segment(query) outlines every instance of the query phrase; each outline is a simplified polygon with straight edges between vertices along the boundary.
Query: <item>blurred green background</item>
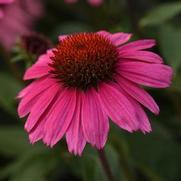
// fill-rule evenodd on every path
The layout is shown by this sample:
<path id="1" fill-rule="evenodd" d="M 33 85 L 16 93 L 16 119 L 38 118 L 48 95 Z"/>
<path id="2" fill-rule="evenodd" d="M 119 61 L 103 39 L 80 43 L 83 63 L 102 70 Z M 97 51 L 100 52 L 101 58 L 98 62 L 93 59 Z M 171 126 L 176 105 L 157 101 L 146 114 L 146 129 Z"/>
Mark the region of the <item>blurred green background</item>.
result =
<path id="1" fill-rule="evenodd" d="M 61 0 L 48 0 L 43 3 L 45 3 L 45 15 L 36 25 L 36 31 L 48 37 L 53 43 L 57 43 L 57 35 L 85 31 L 95 31 L 104 29 L 113 32 L 121 31 L 128 32 L 132 32 L 134 35 L 133 39 L 150 38 L 156 39 L 158 44 L 154 51 L 160 54 L 164 57 L 166 63 L 172 66 L 175 72 L 172 86 L 166 90 L 159 89 L 149 90 L 160 106 L 161 112 L 159 116 L 154 116 L 148 113 L 152 125 L 153 131 L 149 134 L 135 133 L 131 134 L 119 129 L 119 128 L 112 124 L 105 150 L 115 181 L 149 180 L 154 181 L 181 181 L 181 1 L 173 0 L 108 0 L 100 7 L 96 8 L 89 5 L 83 0 L 76 4 L 72 5 L 67 5 Z M 96 150 L 87 145 L 82 157 L 76 157 L 68 153 L 65 141 L 62 141 L 52 149 L 48 148 L 41 143 L 30 145 L 26 134 L 23 127 L 25 120 L 20 120 L 16 114 L 17 102 L 15 98 L 17 93 L 25 84 L 21 79 L 22 74 L 29 63 L 26 56 L 16 47 L 16 51 L 9 56 L 2 51 L 0 54 L 0 155 L 0 180 L 17 181 L 104 181 L 108 181 L 104 172 L 101 166 Z"/>

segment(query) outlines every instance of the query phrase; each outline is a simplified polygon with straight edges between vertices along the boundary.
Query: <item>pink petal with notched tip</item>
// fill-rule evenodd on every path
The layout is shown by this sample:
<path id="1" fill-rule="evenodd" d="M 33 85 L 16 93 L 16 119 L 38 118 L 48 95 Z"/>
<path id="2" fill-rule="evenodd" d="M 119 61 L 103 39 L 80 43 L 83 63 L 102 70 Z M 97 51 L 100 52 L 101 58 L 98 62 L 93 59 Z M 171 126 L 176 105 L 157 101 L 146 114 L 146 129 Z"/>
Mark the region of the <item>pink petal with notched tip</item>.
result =
<path id="1" fill-rule="evenodd" d="M 25 126 L 25 128 L 29 133 L 30 131 L 35 125 L 40 118 L 43 113 L 45 112 L 49 105 L 56 95 L 59 90 L 60 92 L 60 86 L 57 84 L 54 85 L 50 87 L 44 92 L 40 95 L 40 97 L 37 101 L 33 106 L 27 120 Z"/>
<path id="2" fill-rule="evenodd" d="M 76 92 L 77 91 L 73 90 L 68 93 L 66 93 L 70 95 L 66 95 L 64 96 L 68 96 L 72 99 L 70 99 L 68 104 L 66 108 L 64 109 L 65 111 L 60 112 L 60 119 L 61 120 L 57 121 L 57 125 L 55 121 L 55 125 L 56 124 L 53 138 L 52 139 L 51 146 L 55 145 L 64 135 L 72 120 L 73 120 L 74 112 L 75 114 L 76 104 Z M 65 102 L 68 101 L 65 97 Z M 64 101 L 63 99 L 62 102 Z M 61 114 L 62 112 L 62 116 Z M 62 109 L 63 111 L 63 108 Z"/>
<path id="3" fill-rule="evenodd" d="M 135 61 L 129 62 L 121 62 L 120 60 L 119 69 L 119 73 L 124 77 L 134 82 L 147 86 L 162 88 L 167 87 L 171 84 L 171 81 L 173 72 L 172 68 L 166 65 L 160 64 L 151 64 L 140 62 L 133 62 Z"/>
<path id="4" fill-rule="evenodd" d="M 36 128 L 32 129 L 29 133 L 29 139 L 31 144 L 33 144 L 38 141 L 42 139 L 44 134 L 43 129 L 44 131 L 44 120 L 40 121 L 36 126 Z"/>
<path id="5" fill-rule="evenodd" d="M 55 82 L 53 79 L 52 79 L 48 77 L 47 78 L 43 78 L 36 81 L 32 83 L 32 86 L 30 83 L 30 86 L 24 89 L 19 93 L 19 97 L 23 98 L 22 99 L 18 107 L 18 113 L 20 117 L 24 117 L 25 116 L 30 112 L 32 107 L 37 100 L 39 99 L 39 95 L 43 92 L 47 90 L 46 89 L 56 83 Z"/>
<path id="6" fill-rule="evenodd" d="M 134 106 L 137 118 L 138 125 L 138 129 L 142 131 L 143 133 L 147 133 L 151 132 L 151 126 L 147 116 L 145 112 L 139 103 L 130 97 L 128 95 L 128 98 L 131 104 Z"/>
<path id="7" fill-rule="evenodd" d="M 124 129 L 125 129 L 131 132 L 137 128 L 137 123 L 135 122 L 136 118 L 136 114 L 134 108 L 127 98 L 116 88 L 113 85 L 109 84 L 102 83 L 99 87 L 98 93 L 102 108 L 103 108 L 106 113 L 111 119 L 112 121 Z"/>
<path id="8" fill-rule="evenodd" d="M 93 89 L 91 89 L 84 93 L 83 99 L 82 110 L 82 121 L 83 131 L 86 139 L 92 146 L 96 146 L 99 149 L 103 148 L 106 142 L 109 129 L 109 126 L 108 117 L 102 108 L 101 109 L 100 103 L 95 90 Z"/>
<path id="9" fill-rule="evenodd" d="M 54 101 L 51 101 L 51 102 L 46 110 L 41 116 L 35 125 L 31 130 L 29 133 L 29 137 L 30 141 L 32 144 L 42 139 L 42 141 L 44 137 L 47 130 L 45 128 L 45 124 L 47 120 L 49 117 L 51 111 L 52 111 L 51 109 L 52 107 L 55 103 L 56 99 L 57 99 L 61 92 L 61 90 L 59 90 L 59 91 L 55 97 L 54 96 Z"/>
<path id="10" fill-rule="evenodd" d="M 110 40 L 112 41 L 115 46 L 118 46 L 122 44 L 127 42 L 131 37 L 133 35 L 126 33 L 115 33 L 110 36 Z"/>
<path id="11" fill-rule="evenodd" d="M 73 118 L 70 125 L 67 130 L 66 135 L 66 139 L 68 147 L 69 152 L 74 153 L 76 155 L 81 155 L 86 143 L 86 141 L 83 133 L 82 126 L 83 122 L 82 115 L 82 93 L 78 92 L 76 100 L 76 109 L 75 109 Z"/>
<path id="12" fill-rule="evenodd" d="M 126 92 L 133 98 L 137 101 L 139 102 L 146 107 L 151 111 L 156 114 L 159 114 L 159 108 L 158 106 L 152 97 L 142 88 L 141 88 L 136 84 L 120 76 L 116 79 L 117 81 L 117 82 L 124 91 Z"/>
<path id="13" fill-rule="evenodd" d="M 37 101 L 39 99 L 39 95 L 41 94 L 39 94 L 30 99 L 22 100 L 19 105 L 18 108 L 18 114 L 20 118 L 22 118 L 26 116 L 31 110 L 33 106 Z"/>
<path id="14" fill-rule="evenodd" d="M 34 85 L 38 84 L 41 80 L 42 79 L 38 79 L 34 81 L 30 84 L 24 88 L 18 93 L 17 98 L 17 99 L 21 99 L 22 98 L 26 95 L 32 90 L 33 90 Z"/>
<path id="15" fill-rule="evenodd" d="M 18 93 L 17 98 L 21 99 L 22 98 L 26 96 L 28 94 L 33 92 L 33 90 L 36 94 L 40 89 L 40 91 L 45 89 L 53 84 L 57 83 L 56 82 L 55 80 L 48 76 L 44 76 L 46 77 L 43 77 L 39 79 L 35 80 L 30 84 Z"/>
<path id="16" fill-rule="evenodd" d="M 47 64 L 50 63 L 51 60 L 50 59 L 51 52 L 50 51 L 48 52 L 47 53 L 40 56 L 36 63 L 26 70 L 28 71 L 25 72 L 24 79 L 25 80 L 33 79 L 35 78 L 39 78 L 48 74 L 51 69 L 51 67 Z"/>
<path id="17" fill-rule="evenodd" d="M 107 38 L 116 46 L 118 46 L 126 42 L 130 39 L 132 35 L 128 33 L 121 33 L 123 32 L 119 33 L 116 33 L 112 34 L 108 32 L 104 31 L 100 31 L 96 33 L 99 34 Z"/>
<path id="18" fill-rule="evenodd" d="M 74 112 L 75 104 L 75 91 L 69 90 L 65 88 L 64 88 L 58 97 L 54 104 L 50 109 L 48 114 L 49 114 L 44 127 L 45 131 L 45 135 L 43 139 L 44 143 L 51 146 L 51 147 L 55 144 L 62 138 L 66 131 L 70 123 Z"/>
<path id="19" fill-rule="evenodd" d="M 45 123 L 46 125 L 48 118 L 49 120 L 50 113 L 51 115 L 54 107 L 54 104 L 56 104 L 56 102 L 61 93 L 61 90 L 59 90 L 59 91 L 55 97 L 54 96 L 54 101 L 51 101 L 51 102 L 46 110 L 41 116 L 38 121 L 33 128 L 29 133 L 29 138 L 31 143 L 34 143 L 40 140 L 40 139 L 45 140 L 45 137 L 48 131 L 47 127 L 45 127 Z"/>
<path id="20" fill-rule="evenodd" d="M 116 84 L 117 89 L 126 97 L 134 108 L 136 116 L 134 122 L 135 122 L 135 126 L 133 130 L 131 131 L 136 131 L 140 130 L 144 133 L 149 132 L 151 131 L 151 127 L 147 116 L 140 104 L 132 97 L 122 88 L 123 86 L 121 87 L 117 85 Z"/>

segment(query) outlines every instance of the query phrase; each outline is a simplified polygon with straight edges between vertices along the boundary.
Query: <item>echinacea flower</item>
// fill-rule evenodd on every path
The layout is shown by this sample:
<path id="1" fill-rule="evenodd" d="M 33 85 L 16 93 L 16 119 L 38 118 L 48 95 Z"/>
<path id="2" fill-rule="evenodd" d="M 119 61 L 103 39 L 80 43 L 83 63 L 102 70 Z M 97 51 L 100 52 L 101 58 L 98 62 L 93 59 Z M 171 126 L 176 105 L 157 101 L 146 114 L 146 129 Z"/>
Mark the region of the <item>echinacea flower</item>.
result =
<path id="1" fill-rule="evenodd" d="M 23 34 L 29 33 L 35 20 L 41 15 L 42 15 L 42 5 L 41 0 L 0 0 L 0 44 L 3 45 L 6 50 L 10 50 L 13 45 L 15 42 L 18 36 L 25 35 Z"/>
<path id="2" fill-rule="evenodd" d="M 98 6 L 102 5 L 104 0 L 87 0 L 88 3 L 93 6 Z M 70 4 L 76 3 L 79 1 L 77 0 L 63 0 L 67 3 L 71 3 Z"/>
<path id="3" fill-rule="evenodd" d="M 145 49 L 152 48 L 155 44 L 155 40 L 140 40 L 124 44 L 130 39 L 131 35 L 126 33 L 118 33 L 112 34 L 105 31 L 101 31 L 96 33 L 82 33 L 60 36 L 58 45 L 55 49 L 48 50 L 46 54 L 41 55 L 36 63 L 25 72 L 24 80 L 35 79 L 32 83 L 20 92 L 18 96 L 21 100 L 18 109 L 18 113 L 21 118 L 29 115 L 24 127 L 29 134 L 29 138 L 32 144 L 41 139 L 47 145 L 53 147 L 65 135 L 69 151 L 81 155 L 86 143 L 90 143 L 93 146 L 99 149 L 103 148 L 107 140 L 109 128 L 109 118 L 121 128 L 130 132 L 140 130 L 144 133 L 151 131 L 151 127 L 147 116 L 143 109 L 143 105 L 155 114 L 159 114 L 159 107 L 153 99 L 140 85 L 158 88 L 166 88 L 171 84 L 172 72 L 172 68 L 163 64 L 162 58 L 158 55 Z"/>

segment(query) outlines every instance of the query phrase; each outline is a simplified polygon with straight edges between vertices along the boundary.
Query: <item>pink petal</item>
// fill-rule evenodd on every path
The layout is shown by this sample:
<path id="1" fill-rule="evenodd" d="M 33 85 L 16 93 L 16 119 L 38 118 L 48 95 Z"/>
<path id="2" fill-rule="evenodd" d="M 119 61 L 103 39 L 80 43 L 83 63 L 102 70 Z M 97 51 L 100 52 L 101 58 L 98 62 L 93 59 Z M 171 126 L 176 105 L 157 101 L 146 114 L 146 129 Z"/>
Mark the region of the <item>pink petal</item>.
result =
<path id="1" fill-rule="evenodd" d="M 131 132 L 132 131 L 136 129 L 137 127 L 135 120 L 136 120 L 136 114 L 134 108 L 127 98 L 116 88 L 112 85 L 107 85 L 109 84 L 102 83 L 99 88 L 98 92 L 100 100 L 102 107 L 106 112 L 107 114 L 112 120 L 114 122 L 121 127 Z"/>
<path id="2" fill-rule="evenodd" d="M 108 31 L 100 30 L 102 31 L 98 31 L 97 34 L 99 34 L 107 38 L 109 38 L 111 34 L 112 33 L 106 32 Z"/>
<path id="3" fill-rule="evenodd" d="M 20 92 L 19 96 L 23 97 L 22 98 L 18 107 L 18 113 L 20 117 L 24 117 L 25 116 L 30 112 L 32 107 L 36 102 L 39 98 L 39 95 L 49 87 L 55 83 L 53 79 L 46 77 L 48 78 L 44 78 L 37 80 L 38 81 L 32 83 L 32 85 L 24 89 Z"/>
<path id="4" fill-rule="evenodd" d="M 163 63 L 163 59 L 158 55 L 152 52 L 146 51 L 127 51 L 125 52 L 119 52 L 119 54 L 120 58 L 133 59 L 136 61 L 142 61 L 154 63 Z M 121 62 L 121 59 L 120 60 Z"/>
<path id="5" fill-rule="evenodd" d="M 155 101 L 154 100 L 145 90 L 141 88 L 137 85 L 130 81 L 125 79 L 120 76 L 119 77 L 117 81 L 121 88 L 125 90 L 129 95 L 142 104 L 146 107 L 151 111 L 156 114 L 159 114 L 159 108 Z"/>
<path id="6" fill-rule="evenodd" d="M 76 156 L 77 154 L 81 155 L 86 143 L 86 141 L 83 134 L 82 125 L 82 115 L 81 117 L 82 109 L 82 95 L 80 92 L 77 96 L 77 100 L 76 109 L 74 113 L 74 116 L 68 129 L 66 133 L 66 139 L 69 151 L 70 152 L 75 154 Z"/>
<path id="7" fill-rule="evenodd" d="M 151 39 L 147 39 L 143 40 L 139 40 L 132 42 L 129 43 L 120 47 L 119 50 L 121 52 L 126 52 L 136 50 L 141 50 L 153 47 L 156 43 L 155 40 Z"/>
<path id="8" fill-rule="evenodd" d="M 109 128 L 109 125 L 108 118 L 103 109 L 101 109 L 100 105 L 98 97 L 97 99 L 97 94 L 95 90 L 93 89 L 86 91 L 83 98 L 82 111 L 82 122 L 83 130 L 86 140 L 94 146 L 95 146 L 99 149 L 103 148 L 106 142 Z"/>
<path id="9" fill-rule="evenodd" d="M 35 125 L 40 118 L 41 116 L 46 110 L 51 102 L 60 90 L 61 89 L 59 85 L 57 84 L 55 84 L 55 85 L 48 88 L 48 90 L 47 90 L 41 94 L 40 95 L 39 99 L 38 100 L 32 108 L 25 125 L 25 128 L 29 133 L 30 131 Z"/>
<path id="10" fill-rule="evenodd" d="M 122 76 L 136 83 L 148 86 L 161 88 L 168 87 L 171 83 L 172 76 L 173 72 L 172 68 L 166 65 L 160 64 L 152 64 L 140 62 L 121 62 L 120 60 L 119 72 Z"/>
<path id="11" fill-rule="evenodd" d="M 143 133 L 150 132 L 151 132 L 152 128 L 151 130 L 151 126 L 147 116 L 145 112 L 142 107 L 141 107 L 139 103 L 138 103 L 133 99 L 130 97 L 129 100 L 131 102 L 135 109 L 138 123 L 139 123 L 138 126 L 138 127 Z"/>
<path id="12" fill-rule="evenodd" d="M 51 69 L 47 66 L 40 66 L 34 65 L 28 69 L 27 70 L 25 73 L 24 78 L 22 79 L 27 80 L 32 79 L 39 78 L 45 75 L 47 75 L 50 70 Z"/>
<path id="13" fill-rule="evenodd" d="M 37 85 L 43 78 L 42 79 L 38 79 L 34 81 L 23 89 L 19 92 L 16 98 L 19 99 L 23 98 L 24 96 L 28 94 L 28 91 L 29 93 L 32 89 L 33 90 L 34 85 Z"/>
<path id="14" fill-rule="evenodd" d="M 99 31 L 98 34 L 100 34 L 104 36 L 109 39 L 110 39 L 111 42 L 116 46 L 118 46 L 126 42 L 130 39 L 132 35 L 128 33 L 121 33 L 123 32 L 119 33 L 116 33 L 112 34 L 108 32 L 104 31 Z"/>
<path id="15" fill-rule="evenodd" d="M 39 98 L 39 95 L 37 95 L 35 96 L 30 99 L 27 98 L 26 100 L 22 100 L 19 105 L 18 108 L 18 114 L 20 118 L 22 118 L 26 116 L 31 110 L 32 108 Z"/>
<path id="16" fill-rule="evenodd" d="M 75 105 L 75 95 L 76 91 L 72 90 L 69 90 L 64 88 L 61 93 L 58 97 L 54 104 L 52 106 L 49 111 L 47 120 L 46 121 L 44 129 L 45 129 L 45 135 L 43 139 L 44 143 L 51 146 L 51 147 L 54 145 L 62 138 L 66 131 L 70 123 L 74 113 Z"/>
<path id="17" fill-rule="evenodd" d="M 38 141 L 42 139 L 44 134 L 43 132 L 44 128 L 44 124 L 45 122 L 46 121 L 42 120 L 40 122 L 39 120 L 39 124 L 38 122 L 35 127 L 29 132 L 29 139 L 32 144 L 33 144 Z"/>
<path id="18" fill-rule="evenodd" d="M 54 105 L 55 101 L 51 101 L 51 105 L 50 103 L 48 107 L 46 110 L 41 116 L 29 133 L 29 138 L 31 143 L 33 144 L 38 141 L 42 139 L 43 139 L 46 130 L 44 128 L 46 122 L 49 116 L 50 110 L 51 110 L 51 106 Z M 59 95 L 57 94 L 54 99 L 56 100 L 56 97 Z"/>
<path id="19" fill-rule="evenodd" d="M 2 12 L 0 8 L 0 19 L 3 18 L 4 14 L 3 10 Z"/>
<path id="20" fill-rule="evenodd" d="M 110 36 L 111 41 L 115 44 L 114 45 L 118 46 L 126 42 L 130 39 L 132 35 L 128 33 L 115 33 Z"/>
<path id="21" fill-rule="evenodd" d="M 15 0 L 0 0 L 0 4 L 8 4 L 13 2 Z"/>
<path id="22" fill-rule="evenodd" d="M 51 54 L 50 51 L 48 52 L 47 53 L 40 56 L 36 63 L 26 70 L 28 71 L 25 72 L 24 79 L 25 80 L 33 79 L 35 78 L 39 78 L 43 76 L 48 74 L 51 69 L 49 65 L 47 64 L 50 63 L 51 59 L 50 61 L 50 57 L 49 55 Z"/>
<path id="23" fill-rule="evenodd" d="M 46 52 L 47 55 L 51 58 L 53 56 L 54 56 L 53 50 L 54 51 L 57 49 L 55 48 L 50 48 L 52 49 L 48 49 Z M 42 61 L 43 61 L 43 60 L 42 59 Z M 48 63 L 49 63 L 49 62 L 48 61 Z"/>
<path id="24" fill-rule="evenodd" d="M 61 35 L 58 37 L 59 41 L 63 41 L 66 37 L 67 38 L 68 35 Z"/>
<path id="25" fill-rule="evenodd" d="M 38 92 L 40 92 L 44 89 L 45 89 L 53 84 L 57 83 L 56 82 L 55 80 L 47 76 L 45 77 L 43 77 L 34 81 L 18 93 L 17 98 L 22 98 L 29 94 L 30 93 L 32 93 L 32 91 L 36 93 L 35 94 Z"/>
<path id="26" fill-rule="evenodd" d="M 73 122 L 73 118 L 75 114 L 76 104 L 76 90 L 71 91 L 73 92 L 66 93 L 68 94 L 64 96 L 70 96 L 71 99 L 70 99 L 69 103 L 65 109 L 64 108 L 64 113 L 62 110 L 62 114 L 60 118 L 62 118 L 56 123 L 58 123 L 55 130 L 54 134 L 54 138 L 53 136 L 51 145 L 52 146 L 58 142 L 63 136 L 65 132 L 68 128 L 71 122 L 72 120 Z M 63 99 L 62 101 L 64 101 Z"/>

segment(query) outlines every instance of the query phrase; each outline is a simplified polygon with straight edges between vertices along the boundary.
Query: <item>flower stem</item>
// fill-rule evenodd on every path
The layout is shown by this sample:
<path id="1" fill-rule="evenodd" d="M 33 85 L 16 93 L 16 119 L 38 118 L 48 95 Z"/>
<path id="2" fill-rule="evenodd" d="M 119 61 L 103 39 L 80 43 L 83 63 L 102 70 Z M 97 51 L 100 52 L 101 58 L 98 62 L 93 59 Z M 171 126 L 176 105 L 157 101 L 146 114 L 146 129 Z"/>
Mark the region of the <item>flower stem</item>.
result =
<path id="1" fill-rule="evenodd" d="M 98 150 L 98 155 L 102 166 L 104 170 L 108 180 L 111 181 L 115 180 L 113 178 L 113 177 L 110 167 L 110 166 L 106 157 L 105 151 L 102 149 L 100 150 Z"/>

